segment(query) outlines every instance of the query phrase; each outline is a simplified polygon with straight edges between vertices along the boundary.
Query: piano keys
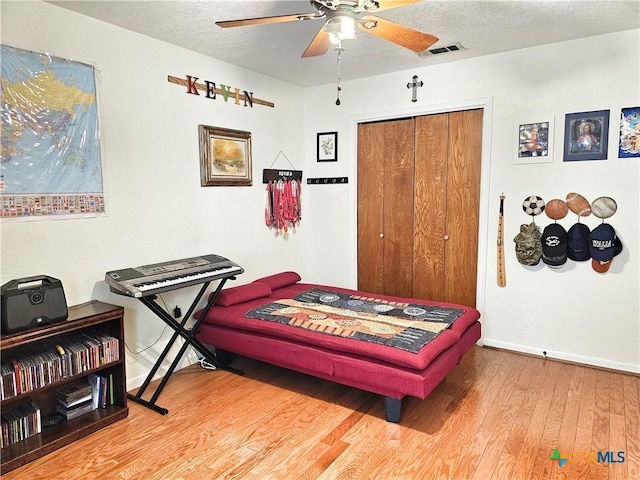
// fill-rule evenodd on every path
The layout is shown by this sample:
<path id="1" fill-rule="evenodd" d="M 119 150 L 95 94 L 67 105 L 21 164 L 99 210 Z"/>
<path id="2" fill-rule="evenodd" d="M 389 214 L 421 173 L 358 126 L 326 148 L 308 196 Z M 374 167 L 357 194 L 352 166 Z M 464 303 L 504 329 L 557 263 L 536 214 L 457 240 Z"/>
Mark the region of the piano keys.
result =
<path id="1" fill-rule="evenodd" d="M 189 286 L 235 276 L 244 272 L 243 268 L 226 258 L 213 254 L 209 254 L 198 257 L 194 257 L 125 269 L 106 272 L 105 279 L 112 292 L 138 298 L 152 295 Z"/>

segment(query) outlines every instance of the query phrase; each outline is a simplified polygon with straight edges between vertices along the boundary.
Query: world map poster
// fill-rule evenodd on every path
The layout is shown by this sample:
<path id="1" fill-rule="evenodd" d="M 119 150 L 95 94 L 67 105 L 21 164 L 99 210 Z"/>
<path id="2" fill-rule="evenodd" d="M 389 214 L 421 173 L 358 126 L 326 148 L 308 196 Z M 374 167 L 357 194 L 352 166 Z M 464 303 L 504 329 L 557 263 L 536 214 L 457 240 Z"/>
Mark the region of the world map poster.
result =
<path id="1" fill-rule="evenodd" d="M 95 215 L 105 213 L 105 205 L 96 92 L 95 70 L 93 66 L 16 48 L 2 45 L 0 72 L 1 92 L 0 197 L 2 218 L 31 218 L 85 214 Z"/>

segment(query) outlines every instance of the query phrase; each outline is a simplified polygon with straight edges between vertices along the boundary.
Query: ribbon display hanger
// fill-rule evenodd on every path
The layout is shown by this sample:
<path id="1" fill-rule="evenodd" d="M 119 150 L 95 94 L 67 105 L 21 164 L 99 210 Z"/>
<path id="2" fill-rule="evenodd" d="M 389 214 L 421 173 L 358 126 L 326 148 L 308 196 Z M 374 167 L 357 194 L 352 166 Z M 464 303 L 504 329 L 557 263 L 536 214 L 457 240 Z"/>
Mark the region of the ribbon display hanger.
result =
<path id="1" fill-rule="evenodd" d="M 302 181 L 303 171 L 297 170 L 289 160 L 285 153 L 281 150 L 268 169 L 263 169 L 263 183 L 266 184 L 270 182 L 281 180 L 296 180 L 300 182 Z M 293 169 L 274 169 L 272 168 L 281 155 L 284 157 L 292 168 Z"/>
<path id="2" fill-rule="evenodd" d="M 274 165 L 278 159 L 282 155 L 293 169 L 275 169 L 271 168 L 263 170 L 263 183 L 267 184 L 265 195 L 265 220 L 266 226 L 275 230 L 276 236 L 282 235 L 286 238 L 290 230 L 295 231 L 301 220 L 301 191 L 302 171 L 296 170 L 282 150 L 281 150 L 272 163 L 270 167 Z"/>

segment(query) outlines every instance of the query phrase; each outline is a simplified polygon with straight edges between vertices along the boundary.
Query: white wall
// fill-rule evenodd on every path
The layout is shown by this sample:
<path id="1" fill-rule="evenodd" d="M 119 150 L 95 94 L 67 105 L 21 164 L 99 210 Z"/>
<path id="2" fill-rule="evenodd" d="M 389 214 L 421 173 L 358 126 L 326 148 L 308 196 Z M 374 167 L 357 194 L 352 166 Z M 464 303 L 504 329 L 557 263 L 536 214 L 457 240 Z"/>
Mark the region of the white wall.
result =
<path id="1" fill-rule="evenodd" d="M 617 159 L 617 134 L 621 107 L 640 106 L 640 77 L 637 50 L 623 46 L 639 45 L 639 30 L 633 30 L 368 78 L 344 83 L 341 94 L 342 106 L 335 106 L 335 85 L 306 89 L 306 147 L 310 176 L 349 176 L 349 185 L 309 186 L 307 192 L 310 240 L 314 246 L 309 249 L 309 272 L 313 280 L 356 287 L 356 126 L 358 121 L 458 109 L 485 103 L 487 116 L 485 120 L 478 288 L 478 306 L 482 313 L 484 344 L 532 353 L 600 366 L 640 372 L 639 241 L 638 209 L 640 184 L 638 159 Z M 610 220 L 626 246 L 607 274 L 596 274 L 588 263 L 569 262 L 556 271 L 542 265 L 533 268 L 520 265 L 515 256 L 513 237 L 518 233 L 520 224 L 531 221 L 520 208 L 525 197 L 534 193 L 546 200 L 565 197 L 568 192 L 579 192 L 590 200 L 606 194 L 618 201 L 618 211 Z M 596 110 L 611 110 L 608 161 L 563 162 L 564 114 Z M 534 165 L 514 165 L 517 123 L 555 119 L 554 162 Z M 506 198 L 505 223 L 507 287 L 496 286 L 496 248 L 499 196 L 503 191 Z M 313 163 L 316 131 L 339 131 L 338 164 Z M 414 105 L 406 85 L 416 73 L 425 82 Z M 560 222 L 567 230 L 577 219 L 572 213 Z M 591 215 L 582 222 L 593 228 L 601 221 Z M 542 228 L 552 221 L 543 215 L 536 221 Z M 343 60 L 343 72 L 348 70 L 348 60 Z"/>
<path id="2" fill-rule="evenodd" d="M 135 300 L 111 294 L 102 279 L 107 270 L 214 252 L 231 258 L 246 269 L 238 284 L 285 268 L 299 271 L 305 280 L 344 286 L 355 286 L 355 124 L 363 119 L 456 109 L 481 104 L 487 108 L 484 144 L 478 304 L 483 314 L 484 343 L 539 354 L 545 349 L 551 357 L 640 372 L 639 243 L 639 160 L 617 158 L 615 135 L 620 108 L 640 105 L 637 50 L 625 46 L 639 44 L 636 30 L 391 74 L 343 83 L 342 106 L 335 107 L 335 85 L 302 89 L 43 3 L 2 1 L 2 43 L 96 65 L 101 74 L 100 101 L 109 215 L 101 218 L 26 222 L 2 221 L 2 281 L 43 273 L 62 279 L 69 305 L 97 299 L 126 306 L 126 340 L 133 351 L 149 346 L 162 334 L 163 324 Z M 612 220 L 626 248 L 606 275 L 595 274 L 588 263 L 572 263 L 555 272 L 545 267 L 528 269 L 517 263 L 511 241 L 526 218 L 519 206 L 526 195 L 562 198 L 571 190 L 592 198 L 610 194 L 620 205 Z M 262 168 L 268 168 L 281 150 L 308 177 L 349 176 L 349 185 L 303 186 L 303 225 L 287 239 L 277 238 L 263 224 Z M 202 124 L 252 131 L 254 187 L 200 187 L 197 124 Z M 607 161 L 563 163 L 561 142 L 565 113 L 611 109 L 610 152 Z M 516 124 L 541 118 L 555 117 L 554 163 L 541 165 L 513 165 Z M 187 95 L 183 89 L 166 81 L 167 75 L 182 76 L 188 74 L 253 91 L 256 97 L 276 102 L 274 110 L 257 105 L 250 109 Z M 499 195 L 506 194 L 507 288 L 496 287 L 495 243 Z M 127 354 L 128 388 L 139 385 L 169 335 L 165 333 L 160 342 L 142 355 Z M 338 162 L 316 163 L 316 132 L 339 131 Z M 197 288 L 163 294 L 170 309 L 176 303 L 185 310 Z M 425 82 L 414 105 L 406 85 L 415 73 Z M 567 229 L 575 219 L 568 217 L 561 222 Z M 593 228 L 598 220 L 590 216 L 585 222 Z M 349 68 L 346 54 L 342 71 Z"/>
<path id="3" fill-rule="evenodd" d="M 69 306 L 95 299 L 125 306 L 126 342 L 133 352 L 149 346 L 162 334 L 164 324 L 136 300 L 110 293 L 103 279 L 106 271 L 210 253 L 223 254 L 247 270 L 235 283 L 242 283 L 280 270 L 294 269 L 306 274 L 300 261 L 306 251 L 306 228 L 300 228 L 287 239 L 277 238 L 264 224 L 263 168 L 269 168 L 281 149 L 297 168 L 304 169 L 303 89 L 94 20 L 43 2 L 1 2 L 1 43 L 95 65 L 102 81 L 98 90 L 106 186 L 108 216 L 97 218 L 1 222 L 2 256 L 1 282 L 44 273 L 62 280 Z M 200 187 L 198 124 L 243 130 L 252 132 L 254 186 L 250 187 Z M 186 94 L 186 88 L 168 83 L 167 75 L 183 77 L 187 74 L 251 91 L 255 97 L 275 102 L 275 109 L 257 105 L 249 108 Z M 166 331 L 160 342 L 141 355 L 128 354 L 127 373 L 129 388 L 139 385 L 171 334 Z M 161 295 L 171 310 L 177 304 L 185 311 L 198 290 L 197 286 Z M 282 157 L 274 167 L 291 168 Z"/>

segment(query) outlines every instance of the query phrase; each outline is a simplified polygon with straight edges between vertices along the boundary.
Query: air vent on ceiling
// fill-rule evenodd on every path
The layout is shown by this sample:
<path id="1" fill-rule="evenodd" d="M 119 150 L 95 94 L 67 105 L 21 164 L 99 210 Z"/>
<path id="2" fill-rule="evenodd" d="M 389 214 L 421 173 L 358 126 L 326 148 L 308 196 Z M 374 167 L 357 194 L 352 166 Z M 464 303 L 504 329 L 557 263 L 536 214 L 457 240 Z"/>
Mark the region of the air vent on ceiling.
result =
<path id="1" fill-rule="evenodd" d="M 463 50 L 467 50 L 460 42 L 456 42 L 446 46 L 439 47 L 435 47 L 418 53 L 419 56 L 424 57 L 443 54 L 447 53 L 451 53 Z"/>

